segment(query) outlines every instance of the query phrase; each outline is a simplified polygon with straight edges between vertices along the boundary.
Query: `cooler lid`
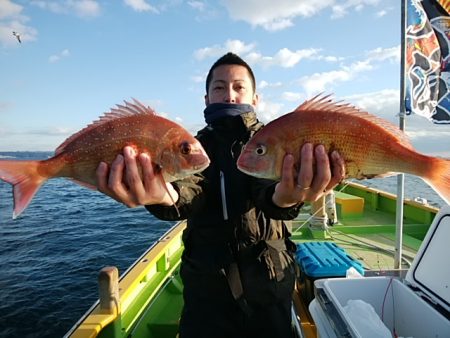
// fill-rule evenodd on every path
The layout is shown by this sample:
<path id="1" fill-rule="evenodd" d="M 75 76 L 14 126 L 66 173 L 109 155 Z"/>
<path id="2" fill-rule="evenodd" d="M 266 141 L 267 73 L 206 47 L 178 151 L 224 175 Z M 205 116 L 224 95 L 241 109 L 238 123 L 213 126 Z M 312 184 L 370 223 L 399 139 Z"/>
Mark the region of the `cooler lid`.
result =
<path id="1" fill-rule="evenodd" d="M 438 304 L 448 311 L 450 308 L 450 261 L 450 206 L 443 206 L 436 216 L 427 233 L 405 278 L 408 283 L 414 287 L 418 288 L 434 302 Z"/>
<path id="2" fill-rule="evenodd" d="M 355 260 L 342 248 L 336 244 L 331 242 L 314 241 L 297 244 L 296 259 L 305 275 L 315 278 L 336 277 L 345 277 L 348 269 L 352 267 L 356 269 L 361 275 L 364 275 L 364 269 L 361 263 Z"/>

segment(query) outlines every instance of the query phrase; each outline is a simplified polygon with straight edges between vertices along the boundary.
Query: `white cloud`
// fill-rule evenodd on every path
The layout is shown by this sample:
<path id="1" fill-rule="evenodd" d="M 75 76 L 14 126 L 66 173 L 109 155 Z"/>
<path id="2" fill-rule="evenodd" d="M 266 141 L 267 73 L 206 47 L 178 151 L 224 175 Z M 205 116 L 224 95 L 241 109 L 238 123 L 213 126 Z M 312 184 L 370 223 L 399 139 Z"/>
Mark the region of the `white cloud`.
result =
<path id="1" fill-rule="evenodd" d="M 362 93 L 353 95 L 346 96 L 342 98 L 344 101 L 350 103 L 355 106 L 370 113 L 374 114 L 381 117 L 394 123 L 398 121 L 399 103 L 399 89 L 385 89 L 379 91 L 366 93 Z"/>
<path id="2" fill-rule="evenodd" d="M 340 83 L 350 81 L 354 79 L 362 73 L 373 70 L 379 62 L 392 61 L 398 61 L 400 57 L 399 52 L 399 47 L 398 47 L 386 48 L 377 48 L 368 52 L 366 59 L 355 62 L 349 65 L 340 65 L 340 69 L 319 73 L 315 73 L 311 75 L 305 76 L 299 79 L 299 82 L 306 92 L 308 97 L 322 92 L 331 90 Z"/>
<path id="3" fill-rule="evenodd" d="M 284 104 L 280 103 L 275 103 L 268 99 L 266 99 L 264 95 L 261 94 L 259 95 L 260 99 L 258 105 L 257 112 L 258 110 L 258 117 L 262 122 L 266 123 L 281 115 Z"/>
<path id="4" fill-rule="evenodd" d="M 293 92 L 288 92 L 290 91 L 282 93 L 282 98 L 287 101 L 294 102 L 300 102 L 305 99 L 305 95 L 301 93 Z"/>
<path id="5" fill-rule="evenodd" d="M 395 8 L 392 6 L 383 6 L 381 10 L 375 12 L 374 15 L 376 18 L 380 18 L 384 17 L 390 13 L 388 12 L 392 12 Z"/>
<path id="6" fill-rule="evenodd" d="M 259 89 L 272 88 L 281 87 L 283 85 L 282 82 L 278 81 L 279 82 L 270 83 L 264 80 L 261 80 L 257 86 Z"/>
<path id="7" fill-rule="evenodd" d="M 387 15 L 387 11 L 385 10 L 381 10 L 375 13 L 376 17 L 382 17 L 386 15 Z"/>
<path id="8" fill-rule="evenodd" d="M 209 58 L 216 58 L 221 56 L 228 52 L 232 52 L 237 54 L 244 58 L 250 65 L 259 65 L 264 68 L 279 66 L 285 68 L 290 68 L 295 66 L 301 61 L 305 59 L 311 59 L 335 62 L 339 59 L 337 57 L 323 56 L 319 54 L 320 49 L 310 48 L 293 51 L 287 48 L 283 48 L 279 50 L 272 56 L 265 56 L 257 51 L 255 51 L 256 45 L 255 43 L 246 44 L 245 42 L 238 40 L 227 40 L 224 44 L 220 45 L 219 44 L 198 49 L 194 53 L 194 57 L 199 61 Z"/>
<path id="9" fill-rule="evenodd" d="M 36 129 L 15 129 L 15 127 L 9 128 L 8 129 L 0 127 L 0 137 L 1 151 L 52 151 L 66 139 L 76 131 L 72 128 L 57 126 L 49 126 Z"/>
<path id="10" fill-rule="evenodd" d="M 54 126 L 43 129 L 45 128 L 40 129 L 28 130 L 27 133 L 31 135 L 48 136 L 61 136 L 68 137 L 76 131 L 71 128 L 55 126 Z"/>
<path id="11" fill-rule="evenodd" d="M 94 0 L 68 0 L 60 1 L 38 0 L 34 0 L 29 3 L 42 9 L 51 11 L 51 12 L 59 14 L 74 14 L 80 17 L 95 17 L 99 15 L 101 11 L 101 8 L 98 2 Z"/>
<path id="12" fill-rule="evenodd" d="M 444 141 L 450 139 L 450 130 L 449 126 L 438 125 L 431 122 L 420 116 L 415 115 L 413 116 L 407 116 L 406 123 L 406 127 L 405 131 L 411 140 L 413 145 L 417 151 L 431 155 L 450 158 L 450 153 L 448 143 Z"/>
<path id="13" fill-rule="evenodd" d="M 9 0 L 4 0 L 0 1 L 0 19 L 2 19 L 12 17 L 16 17 L 20 15 L 22 11 L 23 7 L 17 4 L 16 4 Z"/>
<path id="14" fill-rule="evenodd" d="M 203 1 L 193 0 L 187 2 L 188 6 L 190 6 L 193 10 L 197 12 L 195 19 L 200 22 L 207 20 L 212 20 L 218 17 L 219 13 L 217 7 L 210 5 L 207 1 Z"/>
<path id="15" fill-rule="evenodd" d="M 152 12 L 157 14 L 160 12 L 156 8 L 150 5 L 147 1 L 143 0 L 124 0 L 125 5 L 126 5 L 130 7 L 134 10 L 140 12 Z"/>
<path id="16" fill-rule="evenodd" d="M 100 5 L 96 2 L 98 1 L 90 0 L 80 0 L 78 1 L 68 1 L 68 5 L 74 9 L 76 14 L 83 17 L 94 17 L 99 15 L 100 13 Z"/>
<path id="17" fill-rule="evenodd" d="M 49 58 L 49 62 L 51 63 L 55 63 L 59 61 L 63 58 L 70 56 L 70 53 L 68 49 L 65 49 L 60 52 L 60 53 L 52 55 Z"/>
<path id="18" fill-rule="evenodd" d="M 192 76 L 191 78 L 194 83 L 201 83 L 205 81 L 206 79 L 206 74 L 205 76 L 201 75 L 195 75 L 197 76 Z"/>
<path id="19" fill-rule="evenodd" d="M 360 11 L 366 6 L 376 6 L 381 1 L 377 0 L 348 0 L 344 1 L 330 0 L 315 1 L 307 0 L 280 0 L 276 1 L 268 0 L 224 0 L 223 3 L 232 19 L 247 22 L 254 27 L 260 26 L 269 31 L 277 31 L 285 29 L 294 25 L 293 20 L 297 17 L 310 17 L 316 15 L 327 8 L 331 9 L 333 18 L 341 18 L 348 14 L 350 10 Z"/>
<path id="20" fill-rule="evenodd" d="M 22 42 L 32 41 L 36 39 L 37 35 L 37 30 L 27 25 L 29 18 L 22 14 L 23 7 L 9 0 L 0 0 L 0 44 L 6 47 L 20 46 L 17 39 L 12 33 L 13 31 L 18 33 Z"/>
<path id="21" fill-rule="evenodd" d="M 358 73 L 372 70 L 374 67 L 370 60 L 364 60 L 360 61 L 357 61 L 352 64 L 349 66 L 343 66 L 342 68 L 346 70 L 350 73 Z"/>
<path id="22" fill-rule="evenodd" d="M 335 84 L 339 82 L 343 82 L 348 81 L 353 77 L 352 73 L 348 70 L 336 70 L 332 71 L 319 73 L 315 73 L 311 75 L 305 76 L 299 79 L 300 85 L 303 87 L 307 94 L 307 96 L 312 96 L 321 92 L 324 92 L 327 86 L 331 84 Z"/>
<path id="23" fill-rule="evenodd" d="M 232 52 L 240 55 L 245 54 L 254 49 L 255 44 L 246 44 L 239 40 L 227 40 L 224 45 L 215 45 L 211 47 L 207 47 L 199 49 L 194 52 L 194 57 L 198 60 L 202 60 L 208 58 L 216 58 L 221 56 L 228 52 Z"/>
<path id="24" fill-rule="evenodd" d="M 386 48 L 382 48 L 380 47 L 372 50 L 367 53 L 369 62 L 370 61 L 387 61 L 385 60 L 391 61 L 397 63 L 400 61 L 401 54 L 400 51 L 400 46 L 395 46 L 397 47 Z"/>
<path id="25" fill-rule="evenodd" d="M 341 1 L 340 3 L 334 2 L 336 3 L 331 6 L 332 12 L 332 18 L 341 18 L 345 16 L 349 13 L 349 9 L 352 9 L 356 11 L 360 11 L 366 6 L 376 6 L 379 2 L 380 4 L 380 0 L 347 0 L 345 1 Z"/>
<path id="26" fill-rule="evenodd" d="M 298 16 L 309 17 L 314 15 L 323 9 L 331 5 L 335 1 L 331 0 L 325 0 L 318 2 L 313 2 L 309 0 L 280 0 L 276 1 L 268 0 L 249 0 L 245 1 L 237 0 L 224 0 L 223 3 L 232 19 L 245 21 L 254 26 L 260 26 L 269 31 L 276 31 L 284 29 L 293 25 L 293 19 Z"/>
<path id="27" fill-rule="evenodd" d="M 201 11 L 205 11 L 206 7 L 206 4 L 204 2 L 200 1 L 188 1 L 188 5 L 194 9 Z"/>
<path id="28" fill-rule="evenodd" d="M 325 56 L 319 55 L 317 58 L 317 60 L 323 60 L 331 63 L 340 61 L 344 60 L 344 58 L 335 56 Z"/>
<path id="29" fill-rule="evenodd" d="M 292 51 L 287 48 L 282 48 L 273 56 L 264 56 L 257 52 L 253 52 L 247 55 L 246 58 L 250 63 L 255 64 L 260 64 L 263 68 L 267 68 L 273 66 L 280 66 L 284 68 L 290 68 L 294 66 L 298 63 L 303 59 L 308 59 L 317 58 L 319 50 L 311 48 Z"/>

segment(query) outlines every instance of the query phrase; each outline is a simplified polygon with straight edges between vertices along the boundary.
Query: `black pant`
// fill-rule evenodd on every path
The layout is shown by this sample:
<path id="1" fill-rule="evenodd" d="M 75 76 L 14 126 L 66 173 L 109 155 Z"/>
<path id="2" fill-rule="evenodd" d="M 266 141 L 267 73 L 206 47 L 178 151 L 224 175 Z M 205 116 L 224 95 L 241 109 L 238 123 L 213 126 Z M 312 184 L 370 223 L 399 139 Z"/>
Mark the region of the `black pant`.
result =
<path id="1" fill-rule="evenodd" d="M 184 306 L 180 323 L 180 338 L 277 338 L 289 338 L 293 337 L 291 321 L 291 308 L 292 300 L 290 296 L 273 302 L 268 303 L 248 302 L 250 311 L 246 313 L 232 296 L 225 276 L 218 274 L 213 276 L 188 273 L 182 269 L 182 274 L 184 286 Z"/>

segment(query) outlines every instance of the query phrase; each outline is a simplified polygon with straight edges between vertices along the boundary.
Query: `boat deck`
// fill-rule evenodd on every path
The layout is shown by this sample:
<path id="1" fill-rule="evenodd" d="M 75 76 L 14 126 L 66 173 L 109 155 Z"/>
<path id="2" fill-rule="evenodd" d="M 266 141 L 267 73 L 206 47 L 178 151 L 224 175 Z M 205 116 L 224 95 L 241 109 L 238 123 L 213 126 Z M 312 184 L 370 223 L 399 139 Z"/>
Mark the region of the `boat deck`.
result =
<path id="1" fill-rule="evenodd" d="M 394 270 L 394 260 L 396 236 L 396 196 L 353 183 L 338 187 L 336 198 L 338 222 L 324 230 L 310 225 L 311 206 L 305 206 L 302 213 L 293 223 L 291 239 L 298 243 L 314 241 L 329 241 L 344 249 L 354 259 L 362 264 L 366 276 L 385 274 L 401 275 L 412 261 L 431 223 L 437 212 L 436 208 L 411 201 L 404 204 L 404 212 L 402 252 L 404 258 L 400 269 Z M 181 236 L 187 223 L 181 222 L 174 227 L 137 260 L 122 276 L 117 286 L 111 285 L 112 289 L 119 290 L 114 299 L 120 299 L 118 306 L 111 311 L 104 308 L 102 299 L 89 310 L 67 335 L 67 337 L 104 337 L 108 338 L 137 337 L 176 337 L 183 303 L 182 291 L 183 287 L 178 271 L 183 247 Z M 315 325 L 308 311 L 307 305 L 313 294 L 312 279 L 305 282 L 299 279 L 293 296 L 296 314 L 303 333 L 302 337 L 312 338 L 316 337 Z"/>
<path id="2" fill-rule="evenodd" d="M 309 241 L 331 241 L 347 251 L 347 253 L 362 264 L 366 270 L 385 270 L 390 269 L 394 266 L 395 244 L 396 238 L 395 231 L 396 227 L 395 222 L 395 215 L 373 211 L 367 207 L 364 213 L 364 220 L 360 219 L 340 219 L 338 223 L 333 226 L 329 226 L 327 230 L 315 229 L 308 225 L 309 214 L 303 214 L 293 223 L 293 234 L 291 238 L 297 243 Z M 412 220 L 405 220 L 404 227 L 402 244 L 402 268 L 408 269 L 421 243 L 421 240 L 426 232 L 428 226 L 424 224 L 419 224 Z"/>
<path id="3" fill-rule="evenodd" d="M 362 264 L 366 270 L 375 271 L 392 270 L 394 266 L 396 235 L 396 213 L 395 196 L 369 188 L 361 189 L 359 184 L 344 185 L 336 195 L 337 215 L 338 222 L 324 230 L 310 225 L 311 213 L 307 206 L 293 223 L 292 232 L 292 240 L 297 243 L 312 241 L 330 241 L 345 249 L 347 253 Z M 410 200 L 405 206 L 403 225 L 402 250 L 402 262 L 401 269 L 408 269 L 436 212 L 435 208 L 425 206 Z"/>

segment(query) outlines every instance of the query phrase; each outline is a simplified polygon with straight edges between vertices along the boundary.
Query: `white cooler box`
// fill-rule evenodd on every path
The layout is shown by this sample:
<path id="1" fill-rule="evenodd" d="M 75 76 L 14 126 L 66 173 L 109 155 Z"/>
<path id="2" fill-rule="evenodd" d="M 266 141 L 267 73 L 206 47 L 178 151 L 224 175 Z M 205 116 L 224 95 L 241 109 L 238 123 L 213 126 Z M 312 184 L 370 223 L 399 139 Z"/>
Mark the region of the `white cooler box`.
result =
<path id="1" fill-rule="evenodd" d="M 319 337 L 387 337 L 381 333 L 389 331 L 392 336 L 399 337 L 450 338 L 450 205 L 441 209 L 427 233 L 421 246 L 404 280 L 388 277 L 337 278 L 329 279 L 323 279 L 315 281 L 315 298 L 311 303 L 309 308 L 316 325 Z M 374 326 L 368 323 L 369 318 L 362 320 L 356 318 L 367 310 L 371 310 L 375 310 L 373 323 L 382 325 L 383 330 L 373 330 Z M 348 308 L 358 303 L 362 304 L 361 311 L 356 310 L 356 316 L 348 312 Z"/>

